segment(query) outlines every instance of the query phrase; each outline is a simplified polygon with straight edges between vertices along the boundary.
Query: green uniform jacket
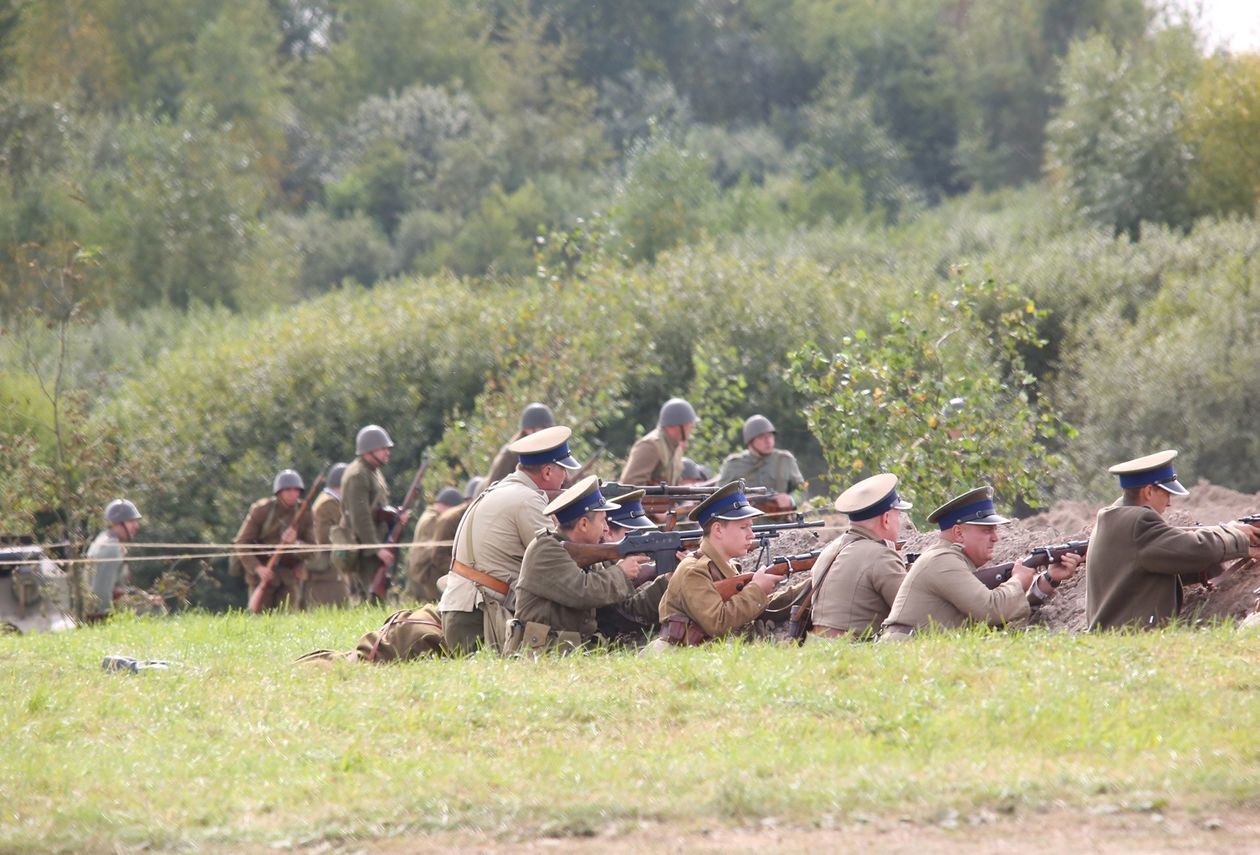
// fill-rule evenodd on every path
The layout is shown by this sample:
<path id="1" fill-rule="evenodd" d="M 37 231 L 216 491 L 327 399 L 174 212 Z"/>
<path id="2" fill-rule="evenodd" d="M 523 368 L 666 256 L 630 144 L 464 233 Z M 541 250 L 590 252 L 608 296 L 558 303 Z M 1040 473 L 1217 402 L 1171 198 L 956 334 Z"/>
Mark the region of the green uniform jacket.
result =
<path id="1" fill-rule="evenodd" d="M 510 451 L 507 446 L 524 435 L 518 433 L 510 442 L 501 447 L 493 461 L 489 472 L 482 484 L 481 490 L 504 478 L 515 470 L 519 462 L 519 455 Z"/>
<path id="2" fill-rule="evenodd" d="M 445 573 L 447 568 L 443 567 L 437 573 L 433 564 L 434 548 L 429 544 L 435 539 L 440 513 L 436 507 L 430 506 L 425 509 L 416 523 L 413 539 L 413 545 L 408 552 L 406 570 L 407 584 L 406 595 L 421 601 L 436 601 L 440 595 L 436 585 L 436 578 Z"/>
<path id="3" fill-rule="evenodd" d="M 907 575 L 906 567 L 900 555 L 884 541 L 860 526 L 853 526 L 850 530 L 825 548 L 812 569 L 812 576 L 815 586 L 822 577 L 822 584 L 816 591 L 812 606 L 813 623 L 817 626 L 850 631 L 858 635 L 875 634 L 888 617 L 893 603 Z"/>
<path id="4" fill-rule="evenodd" d="M 314 501 L 312 511 L 314 544 L 326 547 L 331 544 L 330 534 L 332 527 L 338 523 L 341 517 L 341 504 L 339 496 L 325 488 Z M 315 553 L 307 563 L 307 570 L 314 574 L 332 573 L 331 552 L 326 550 Z"/>
<path id="5" fill-rule="evenodd" d="M 603 564 L 584 569 L 575 562 L 564 548 L 561 536 L 555 532 L 544 530 L 538 532 L 525 551 L 517 583 L 516 620 L 548 625 L 553 632 L 577 632 L 584 642 L 597 632 L 596 609 L 622 602 L 635 595 L 635 588 L 617 564 Z"/>
<path id="6" fill-rule="evenodd" d="M 682 560 L 674 572 L 660 604 L 659 616 L 662 623 L 675 616 L 684 616 L 696 623 L 707 636 L 716 637 L 744 628 L 762 615 L 768 605 L 768 596 L 757 585 L 749 584 L 729 600 L 723 601 L 713 583 L 718 579 L 740 575 L 738 568 L 718 558 L 706 538 L 701 541 L 700 550 Z"/>
<path id="7" fill-rule="evenodd" d="M 681 446 L 673 444 L 662 433 L 658 427 L 638 440 L 632 448 L 620 476 L 620 483 L 632 485 L 656 485 L 662 483 L 673 486 L 678 484 L 681 480 L 683 466 L 682 461 L 684 454 Z"/>
<path id="8" fill-rule="evenodd" d="M 1247 556 L 1249 540 L 1243 531 L 1231 526 L 1207 526 L 1193 530 L 1183 530 L 1169 524 L 1154 510 L 1144 506 L 1127 504 L 1123 498 L 1099 511 L 1089 545 L 1086 576 L 1087 585 L 1086 616 L 1089 629 L 1128 626 L 1147 628 L 1164 622 L 1177 615 L 1181 602 L 1182 574 L 1191 582 L 1220 562 Z"/>
<path id="9" fill-rule="evenodd" d="M 282 507 L 276 498 L 272 496 L 260 499 L 252 504 L 233 542 L 242 553 L 249 552 L 253 546 L 278 544 L 285 529 L 289 527 L 300 507 L 300 502 L 289 508 Z M 257 583 L 259 568 L 265 566 L 270 557 L 266 554 L 241 554 L 240 558 L 246 570 L 246 575 L 252 585 Z M 309 511 L 302 516 L 297 529 L 297 543 L 312 543 L 314 539 L 312 515 Z M 284 569 L 294 568 L 309 558 L 309 554 L 301 552 L 287 553 L 277 562 L 277 566 Z"/>
<path id="10" fill-rule="evenodd" d="M 88 569 L 80 589 L 84 599 L 84 610 L 87 615 L 104 615 L 112 612 L 113 591 L 125 574 L 126 568 L 124 562 L 126 551 L 116 534 L 110 528 L 100 532 L 88 549 L 85 557 L 95 562 L 85 565 Z"/>
<path id="11" fill-rule="evenodd" d="M 719 486 L 743 478 L 748 487 L 765 487 L 777 493 L 792 493 L 805 483 L 797 462 L 792 452 L 776 448 L 768 456 L 759 455 L 749 448 L 741 452 L 729 455 L 723 462 L 717 480 Z"/>
<path id="12" fill-rule="evenodd" d="M 960 545 L 941 539 L 921 554 L 903 581 L 884 624 L 899 624 L 924 629 L 931 625 L 944 628 L 959 627 L 969 621 L 999 625 L 1026 621 L 1031 612 L 1030 595 L 1025 592 L 1019 580 L 1014 576 L 994 589 L 990 589 L 974 575 L 976 567 L 965 554 Z"/>
<path id="13" fill-rule="evenodd" d="M 330 535 L 334 542 L 340 544 L 377 544 L 382 543 L 388 531 L 388 525 L 383 521 L 378 523 L 374 519 L 374 512 L 388 505 L 388 486 L 381 469 L 370 466 L 362 457 L 357 457 L 347 468 L 343 474 L 341 489 L 342 501 L 342 514 L 338 525 L 333 527 Z M 377 567 L 375 550 L 354 550 L 347 555 L 346 568 L 348 572 L 355 573 L 366 567 Z"/>

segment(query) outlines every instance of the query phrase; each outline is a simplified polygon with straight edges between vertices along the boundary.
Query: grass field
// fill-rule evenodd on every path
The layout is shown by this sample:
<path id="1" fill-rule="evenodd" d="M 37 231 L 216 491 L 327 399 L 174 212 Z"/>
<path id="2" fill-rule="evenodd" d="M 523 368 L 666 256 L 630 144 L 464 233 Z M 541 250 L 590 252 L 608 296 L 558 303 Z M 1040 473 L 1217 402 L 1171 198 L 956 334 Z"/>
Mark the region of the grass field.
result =
<path id="1" fill-rule="evenodd" d="M 348 648 L 387 613 L 360 610 L 270 617 L 188 615 L 168 620 L 129 618 L 59 636 L 0 638 L 0 727 L 6 747 L 0 760 L 0 851 L 111 850 L 117 847 L 264 846 L 280 841 L 375 840 L 392 835 L 471 829 L 508 839 L 540 834 L 583 835 L 638 822 L 819 826 L 882 817 L 928 820 L 941 815 L 1087 809 L 1212 811 L 1260 806 L 1260 637 L 1227 627 L 1121 636 L 977 633 L 917 639 L 900 645 L 808 644 L 802 648 L 725 644 L 652 658 L 613 653 L 529 663 L 479 657 L 379 666 L 339 663 L 329 667 L 291 664 L 297 655 L 318 647 Z M 102 672 L 100 662 L 108 653 L 171 660 L 172 669 L 134 674 Z"/>

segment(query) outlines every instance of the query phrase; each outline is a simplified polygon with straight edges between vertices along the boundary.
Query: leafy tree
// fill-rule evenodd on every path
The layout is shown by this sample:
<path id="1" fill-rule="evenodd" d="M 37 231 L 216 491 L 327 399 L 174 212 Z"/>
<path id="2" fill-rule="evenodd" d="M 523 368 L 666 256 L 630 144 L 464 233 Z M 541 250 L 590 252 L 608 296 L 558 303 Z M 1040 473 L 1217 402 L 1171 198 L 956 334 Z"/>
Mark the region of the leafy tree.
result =
<path id="1" fill-rule="evenodd" d="M 637 144 L 628 155 L 627 173 L 613 203 L 612 217 L 631 257 L 651 261 L 668 248 L 696 241 L 705 228 L 704 216 L 716 195 L 716 189 L 709 176 L 708 158 L 702 154 L 680 146 L 662 132 L 643 143 Z"/>
<path id="2" fill-rule="evenodd" d="M 1000 497 L 1034 507 L 1040 504 L 1061 460 L 1048 444 L 1073 432 L 1048 407 L 1029 398 L 1033 378 L 1024 369 L 1020 348 L 1043 346 L 1036 333 L 1037 308 L 1013 289 L 986 282 L 975 284 L 959 280 L 953 297 L 925 294 L 930 310 L 924 318 L 900 311 L 889 318 L 889 329 L 875 336 L 861 329 L 843 339 L 841 351 L 830 354 L 811 344 L 795 352 L 787 379 L 806 399 L 805 413 L 827 459 L 830 480 L 837 488 L 882 470 L 905 477 L 909 493 L 928 497 L 928 506 L 975 484 L 991 483 Z M 961 408 L 950 404 L 961 397 Z"/>
<path id="3" fill-rule="evenodd" d="M 1193 207 L 1218 213 L 1254 213 L 1260 196 L 1260 56 L 1253 54 L 1234 56 L 1223 54 L 1209 59 L 1191 96 L 1183 134 L 1196 156 L 1190 191 Z"/>

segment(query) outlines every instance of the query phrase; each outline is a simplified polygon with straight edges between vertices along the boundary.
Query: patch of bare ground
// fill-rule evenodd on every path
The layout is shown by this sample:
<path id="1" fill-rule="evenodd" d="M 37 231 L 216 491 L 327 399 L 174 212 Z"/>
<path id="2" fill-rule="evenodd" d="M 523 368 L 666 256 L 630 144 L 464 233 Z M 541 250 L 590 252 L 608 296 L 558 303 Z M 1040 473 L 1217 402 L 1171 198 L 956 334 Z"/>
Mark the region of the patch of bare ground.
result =
<path id="1" fill-rule="evenodd" d="M 524 852 L 586 853 L 603 852 L 696 852 L 709 853 L 801 851 L 874 851 L 920 855 L 965 851 L 972 855 L 1005 855 L 1010 852 L 1057 853 L 1067 852 L 1108 853 L 1260 852 L 1260 821 L 1255 812 L 1234 808 L 1215 812 L 1137 811 L 1101 806 L 1081 812 L 1065 809 L 1011 816 L 983 812 L 972 816 L 949 813 L 930 823 L 893 818 L 875 818 L 818 828 L 777 827 L 771 819 L 754 826 L 727 826 L 696 824 L 615 824 L 591 836 L 498 837 L 479 833 L 447 833 L 398 837 L 293 848 L 299 852 L 429 853 L 455 851 L 483 853 Z"/>

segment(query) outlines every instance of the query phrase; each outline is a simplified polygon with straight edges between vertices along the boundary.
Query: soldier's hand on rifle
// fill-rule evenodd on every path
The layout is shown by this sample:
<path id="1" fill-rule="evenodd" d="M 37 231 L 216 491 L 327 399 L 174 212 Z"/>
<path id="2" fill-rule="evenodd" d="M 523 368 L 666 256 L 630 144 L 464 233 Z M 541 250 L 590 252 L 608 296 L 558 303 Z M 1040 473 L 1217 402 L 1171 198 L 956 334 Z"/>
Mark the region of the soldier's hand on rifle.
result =
<path id="1" fill-rule="evenodd" d="M 1024 591 L 1028 591 L 1029 587 L 1033 584 L 1036 573 L 1033 568 L 1028 567 L 1021 561 L 1016 561 L 1012 569 L 1012 576 L 1020 581 Z"/>
<path id="2" fill-rule="evenodd" d="M 403 512 L 399 518 L 399 522 L 398 524 L 400 529 L 405 527 L 411 515 L 411 509 L 409 508 Z"/>
<path id="3" fill-rule="evenodd" d="M 764 593 L 770 594 L 777 585 L 783 578 L 782 576 L 769 573 L 766 568 L 760 568 L 754 573 L 751 582 L 761 588 Z"/>
<path id="4" fill-rule="evenodd" d="M 280 541 L 283 544 L 292 544 L 296 542 L 297 538 L 297 533 L 295 529 L 290 527 L 285 529 L 281 534 Z"/>
<path id="5" fill-rule="evenodd" d="M 1060 583 L 1075 576 L 1084 559 L 1081 555 L 1069 552 L 1062 555 L 1046 569 L 1053 582 Z"/>
<path id="6" fill-rule="evenodd" d="M 395 559 L 394 553 L 391 549 L 381 548 L 376 554 L 377 558 L 386 566 L 391 566 Z"/>
<path id="7" fill-rule="evenodd" d="M 649 563 L 649 555 L 629 555 L 618 562 L 618 566 L 622 569 L 630 582 L 637 583 L 639 579 L 644 573 L 643 565 Z"/>
<path id="8" fill-rule="evenodd" d="M 1260 528 L 1247 524 L 1239 524 L 1239 527 L 1247 534 L 1250 547 L 1260 547 Z"/>
<path id="9" fill-rule="evenodd" d="M 260 563 L 257 567 L 257 574 L 261 584 L 269 584 L 274 580 L 275 576 L 274 570 L 268 568 L 266 564 Z"/>

